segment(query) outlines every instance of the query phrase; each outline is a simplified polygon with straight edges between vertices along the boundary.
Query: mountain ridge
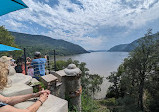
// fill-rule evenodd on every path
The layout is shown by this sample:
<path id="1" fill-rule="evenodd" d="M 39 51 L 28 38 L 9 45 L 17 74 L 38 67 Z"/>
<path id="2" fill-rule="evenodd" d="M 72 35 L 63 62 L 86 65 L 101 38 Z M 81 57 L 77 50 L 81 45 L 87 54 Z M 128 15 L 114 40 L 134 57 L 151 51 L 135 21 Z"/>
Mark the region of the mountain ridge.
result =
<path id="1" fill-rule="evenodd" d="M 147 37 L 142 37 L 138 39 L 133 41 L 134 42 L 132 42 L 128 44 L 120 44 L 113 47 L 108 50 L 108 52 L 130 52 L 135 49 L 138 45 L 138 42 L 144 38 L 145 38 Z M 156 33 L 151 35 L 152 37 L 153 35 L 153 39 L 159 39 L 159 32 Z"/>
<path id="2" fill-rule="evenodd" d="M 56 50 L 56 54 L 59 55 L 67 55 L 78 54 L 87 53 L 89 52 L 85 50 L 85 49 L 78 45 L 61 39 L 55 39 L 47 36 L 39 35 L 35 35 L 23 33 L 16 32 L 10 31 L 10 32 L 15 38 L 15 42 L 21 49 L 26 48 L 27 52 L 27 53 L 29 56 L 34 54 L 33 53 L 36 51 L 40 51 L 42 54 L 46 54 L 53 55 L 53 51 Z"/>

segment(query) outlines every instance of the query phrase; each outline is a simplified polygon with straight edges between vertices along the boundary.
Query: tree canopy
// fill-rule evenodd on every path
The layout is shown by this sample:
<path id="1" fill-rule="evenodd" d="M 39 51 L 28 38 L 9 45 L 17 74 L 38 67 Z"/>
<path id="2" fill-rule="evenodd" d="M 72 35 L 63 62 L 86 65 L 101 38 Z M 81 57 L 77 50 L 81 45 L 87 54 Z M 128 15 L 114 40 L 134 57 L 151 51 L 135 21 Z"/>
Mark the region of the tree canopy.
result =
<path id="1" fill-rule="evenodd" d="M 114 72 L 108 77 L 109 81 L 113 83 L 113 84 L 109 89 L 108 93 L 106 97 L 115 97 L 122 107 L 122 110 L 120 107 L 119 112 L 126 111 L 134 112 L 145 111 L 150 111 L 155 112 L 159 111 L 159 103 L 157 100 L 159 97 L 158 73 L 159 67 L 159 40 L 155 39 L 153 39 L 151 29 L 149 29 L 145 36 L 142 40 L 139 40 L 139 46 L 129 53 L 129 55 L 119 67 L 117 72 Z"/>
<path id="2" fill-rule="evenodd" d="M 15 43 L 15 39 L 7 29 L 6 30 L 4 26 L 0 26 L 0 44 L 9 45 L 7 46 L 17 47 L 18 49 L 18 47 Z M 0 54 L 0 56 L 5 55 L 9 56 L 10 55 L 11 55 L 16 58 L 17 57 L 21 55 L 22 53 L 22 51 L 12 51 L 10 52 L 4 52 Z"/>

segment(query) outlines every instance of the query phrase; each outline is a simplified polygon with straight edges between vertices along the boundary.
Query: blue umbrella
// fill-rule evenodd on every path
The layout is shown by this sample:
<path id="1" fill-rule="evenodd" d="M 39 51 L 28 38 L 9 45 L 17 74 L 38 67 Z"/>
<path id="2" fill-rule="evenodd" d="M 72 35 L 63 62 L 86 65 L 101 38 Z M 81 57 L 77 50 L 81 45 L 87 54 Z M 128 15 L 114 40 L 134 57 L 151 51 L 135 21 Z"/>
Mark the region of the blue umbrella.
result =
<path id="1" fill-rule="evenodd" d="M 1 44 L 0 45 L 0 52 L 12 51 L 17 50 L 22 50 L 14 47 L 13 47 Z"/>
<path id="2" fill-rule="evenodd" d="M 1 16 L 10 12 L 12 12 L 20 9 L 27 8 L 29 7 L 22 1 L 20 0 L 0 0 L 0 16 Z"/>

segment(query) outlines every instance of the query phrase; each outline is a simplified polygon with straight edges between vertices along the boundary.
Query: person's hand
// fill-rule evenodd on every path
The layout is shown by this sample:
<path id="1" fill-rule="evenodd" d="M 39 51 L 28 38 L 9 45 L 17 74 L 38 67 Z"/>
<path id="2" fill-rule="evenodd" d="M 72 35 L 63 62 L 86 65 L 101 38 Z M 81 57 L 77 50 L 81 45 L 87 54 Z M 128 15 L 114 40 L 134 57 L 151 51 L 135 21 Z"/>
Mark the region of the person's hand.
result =
<path id="1" fill-rule="evenodd" d="M 47 55 L 45 55 L 44 58 L 47 59 Z"/>
<path id="2" fill-rule="evenodd" d="M 47 93 L 48 96 L 50 93 L 50 91 L 48 90 L 41 90 L 43 91 L 39 91 L 39 92 L 35 94 L 35 97 L 39 97 L 41 95 L 45 93 Z"/>
<path id="3" fill-rule="evenodd" d="M 41 93 L 39 100 L 42 101 L 43 104 L 48 98 L 48 95 L 50 94 L 44 93 L 42 95 Z"/>
<path id="4" fill-rule="evenodd" d="M 32 58 L 28 57 L 26 59 L 31 61 L 31 59 Z"/>

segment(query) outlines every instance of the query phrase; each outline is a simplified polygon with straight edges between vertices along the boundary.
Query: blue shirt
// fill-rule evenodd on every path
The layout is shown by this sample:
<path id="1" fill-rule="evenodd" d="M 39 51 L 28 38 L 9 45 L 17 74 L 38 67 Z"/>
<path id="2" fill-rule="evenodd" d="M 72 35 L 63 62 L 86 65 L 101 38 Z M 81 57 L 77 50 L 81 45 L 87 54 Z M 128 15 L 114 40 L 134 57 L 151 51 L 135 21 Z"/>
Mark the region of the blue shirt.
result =
<path id="1" fill-rule="evenodd" d="M 45 67 L 46 59 L 44 58 L 40 58 L 32 60 L 31 65 L 34 69 L 34 77 L 38 79 L 39 79 L 39 75 L 42 76 L 46 75 L 45 74 Z"/>

